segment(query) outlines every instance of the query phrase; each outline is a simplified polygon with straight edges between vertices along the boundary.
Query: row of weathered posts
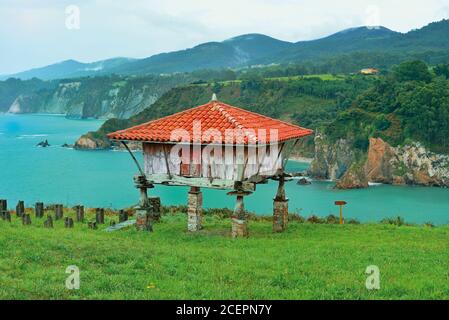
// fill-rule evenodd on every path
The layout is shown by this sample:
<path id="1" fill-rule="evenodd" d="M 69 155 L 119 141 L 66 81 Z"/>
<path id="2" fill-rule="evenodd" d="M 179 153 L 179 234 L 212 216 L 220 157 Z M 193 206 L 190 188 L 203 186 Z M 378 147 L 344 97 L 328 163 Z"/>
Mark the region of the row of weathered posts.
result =
<path id="1" fill-rule="evenodd" d="M 67 228 L 74 228 L 74 220 L 70 217 L 64 217 L 64 208 L 62 204 L 55 204 L 49 208 L 53 207 L 54 217 L 49 214 L 43 224 L 47 228 L 53 228 L 53 224 L 54 220 L 59 220 L 64 219 L 64 226 Z M 16 216 L 22 219 L 23 225 L 31 225 L 31 214 L 26 213 L 24 201 L 19 200 L 16 206 Z M 95 208 L 95 221 L 89 221 L 88 224 L 89 229 L 97 229 L 98 225 L 105 223 L 105 208 Z M 11 214 L 8 210 L 7 200 L 3 199 L 0 199 L 0 218 L 11 223 Z M 43 202 L 36 202 L 34 209 L 35 217 L 40 219 L 44 217 L 45 206 Z M 74 207 L 76 214 L 76 222 L 81 222 L 82 224 L 85 220 L 85 213 L 84 206 L 78 205 Z M 128 220 L 128 213 L 121 209 L 118 214 L 120 223 Z"/>

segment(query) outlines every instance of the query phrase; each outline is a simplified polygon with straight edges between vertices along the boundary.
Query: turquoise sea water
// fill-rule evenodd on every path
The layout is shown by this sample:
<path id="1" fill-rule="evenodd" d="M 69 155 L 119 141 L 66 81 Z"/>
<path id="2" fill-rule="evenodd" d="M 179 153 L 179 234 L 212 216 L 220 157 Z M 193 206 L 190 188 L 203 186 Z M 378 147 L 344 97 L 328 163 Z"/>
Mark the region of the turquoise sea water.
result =
<path id="1" fill-rule="evenodd" d="M 0 199 L 8 199 L 8 204 L 12 209 L 18 200 L 24 200 L 29 207 L 38 200 L 48 203 L 62 203 L 66 205 L 83 204 L 90 207 L 100 206 L 118 208 L 132 205 L 138 201 L 138 192 L 133 186 L 132 177 L 136 171 L 134 163 L 126 152 L 105 151 L 79 151 L 60 147 L 64 143 L 73 143 L 81 134 L 98 128 L 102 122 L 98 120 L 71 120 L 59 115 L 0 115 Z M 346 200 L 348 204 L 344 211 L 345 217 L 358 219 L 362 221 L 378 221 L 385 217 L 402 216 L 409 222 L 421 223 L 430 221 L 437 224 L 449 223 L 449 189 L 418 187 L 408 187 L 381 185 L 362 190 L 341 191 L 333 189 L 333 183 L 315 181 L 311 186 L 300 186 L 294 181 L 287 184 L 286 190 L 290 201 L 290 212 L 296 211 L 305 216 L 312 214 L 323 216 L 339 212 L 334 205 L 334 200 Z M 248 210 L 262 214 L 272 214 L 272 199 L 275 195 L 277 183 L 271 182 L 266 185 L 258 185 L 256 193 L 245 198 L 245 205 Z M 160 196 L 163 204 L 186 204 L 187 188 L 157 186 L 149 193 Z M 233 207 L 234 199 L 226 195 L 226 191 L 204 190 L 204 207 Z M 289 162 L 289 169 L 296 171 L 306 168 L 307 164 Z M 40 148 L 35 145 L 46 138 L 52 146 L 48 148 Z M 138 154 L 139 160 L 143 158 Z"/>

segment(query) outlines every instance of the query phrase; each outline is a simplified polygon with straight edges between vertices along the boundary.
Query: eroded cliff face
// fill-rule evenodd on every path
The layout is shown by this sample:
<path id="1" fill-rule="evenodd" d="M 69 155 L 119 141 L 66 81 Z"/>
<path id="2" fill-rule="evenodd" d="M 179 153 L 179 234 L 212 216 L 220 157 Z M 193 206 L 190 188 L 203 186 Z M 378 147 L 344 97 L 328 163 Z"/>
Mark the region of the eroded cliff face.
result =
<path id="1" fill-rule="evenodd" d="M 351 166 L 356 159 L 355 154 L 351 148 L 350 144 L 347 140 L 343 139 L 338 140 L 335 144 L 329 144 L 325 137 L 318 133 L 317 133 L 314 140 L 315 144 L 315 155 L 309 170 L 309 174 L 314 177 L 319 179 L 334 180 L 340 179 Z"/>
<path id="2" fill-rule="evenodd" d="M 87 88 L 82 88 L 81 82 L 72 82 L 68 83 L 61 83 L 56 90 L 50 90 L 36 94 L 18 96 L 12 104 L 8 112 L 13 113 L 51 113 L 66 114 L 67 116 L 81 118 L 95 117 L 108 118 L 127 118 L 141 111 L 145 108 L 151 106 L 159 97 L 162 92 L 148 86 L 134 87 L 130 90 L 119 87 L 105 87 L 89 93 Z"/>
<path id="3" fill-rule="evenodd" d="M 429 186 L 440 186 L 449 187 L 449 155 L 444 155 L 436 154 L 427 150 L 421 144 L 416 142 L 410 145 L 396 147 L 392 147 L 380 138 L 371 138 L 368 156 L 365 166 L 365 173 L 369 181 L 394 184 L 413 184 Z"/>
<path id="4" fill-rule="evenodd" d="M 443 155 L 430 152 L 418 142 L 403 146 L 393 147 L 386 142 L 379 138 L 370 138 L 368 153 L 364 155 L 357 155 L 351 150 L 347 141 L 341 139 L 334 144 L 330 144 L 322 136 L 317 136 L 315 140 L 316 146 L 316 153 L 309 172 L 313 177 L 337 181 L 336 187 L 346 189 L 367 187 L 369 182 L 373 182 L 400 185 L 411 184 L 416 185 L 449 187 L 449 155 Z"/>

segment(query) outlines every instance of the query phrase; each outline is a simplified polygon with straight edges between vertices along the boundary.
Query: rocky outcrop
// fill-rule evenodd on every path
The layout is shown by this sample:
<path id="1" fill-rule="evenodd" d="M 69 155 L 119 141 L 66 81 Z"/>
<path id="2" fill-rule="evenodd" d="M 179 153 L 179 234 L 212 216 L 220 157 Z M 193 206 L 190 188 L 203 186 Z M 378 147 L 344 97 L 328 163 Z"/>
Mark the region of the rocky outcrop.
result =
<path id="1" fill-rule="evenodd" d="M 338 180 L 336 184 L 336 188 L 341 189 L 357 189 L 366 188 L 369 186 L 368 181 L 363 168 L 357 165 L 353 165 L 342 177 L 342 178 Z"/>
<path id="2" fill-rule="evenodd" d="M 334 144 L 329 143 L 325 137 L 317 133 L 314 140 L 315 144 L 315 156 L 311 164 L 308 174 L 318 179 L 336 180 L 342 177 L 356 159 L 356 156 L 350 143 L 344 139 L 338 139 Z"/>
<path id="3" fill-rule="evenodd" d="M 74 148 L 80 150 L 102 150 L 111 148 L 111 143 L 107 140 L 100 139 L 96 139 L 88 134 L 81 136 L 76 142 Z"/>
<path id="4" fill-rule="evenodd" d="M 328 143 L 325 138 L 318 135 L 315 139 L 316 143 L 316 154 L 309 171 L 310 175 L 316 178 L 329 179 L 337 182 L 336 187 L 344 189 L 361 188 L 368 187 L 368 182 L 402 185 L 408 184 L 430 186 L 449 187 L 449 156 L 434 153 L 427 150 L 424 146 L 417 142 L 403 146 L 393 147 L 386 142 L 379 138 L 370 138 L 369 147 L 367 154 L 358 154 L 350 150 L 350 144 L 344 140 L 340 140 L 333 144 Z"/>
<path id="5" fill-rule="evenodd" d="M 413 184 L 429 186 L 440 186 L 449 187 L 449 156 L 434 153 L 429 151 L 423 146 L 417 142 L 408 145 L 396 147 L 392 147 L 380 138 L 370 138 L 370 147 L 368 153 L 368 158 L 365 165 L 365 173 L 369 181 L 394 184 Z"/>

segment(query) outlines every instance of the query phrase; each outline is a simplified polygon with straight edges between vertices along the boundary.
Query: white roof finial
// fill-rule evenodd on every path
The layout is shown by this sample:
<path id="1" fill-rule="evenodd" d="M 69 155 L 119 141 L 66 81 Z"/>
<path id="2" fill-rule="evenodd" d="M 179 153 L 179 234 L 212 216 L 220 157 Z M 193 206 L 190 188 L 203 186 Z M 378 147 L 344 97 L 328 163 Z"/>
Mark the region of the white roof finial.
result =
<path id="1" fill-rule="evenodd" d="M 215 93 L 213 93 L 211 101 L 218 101 L 217 96 Z"/>

